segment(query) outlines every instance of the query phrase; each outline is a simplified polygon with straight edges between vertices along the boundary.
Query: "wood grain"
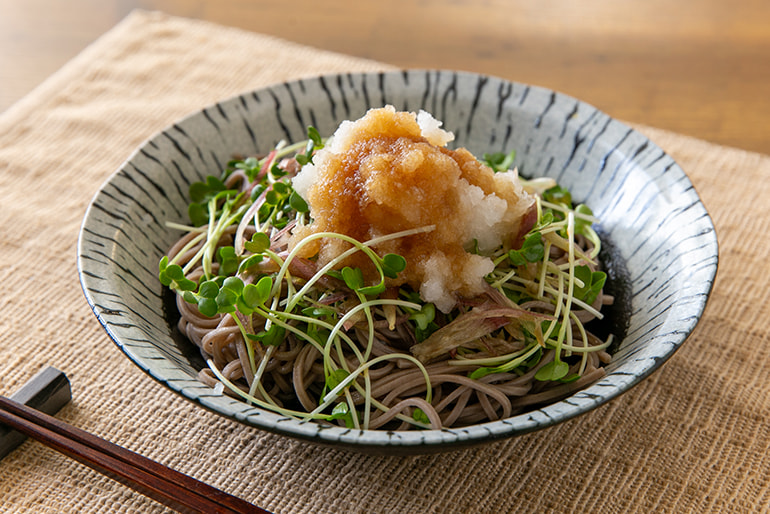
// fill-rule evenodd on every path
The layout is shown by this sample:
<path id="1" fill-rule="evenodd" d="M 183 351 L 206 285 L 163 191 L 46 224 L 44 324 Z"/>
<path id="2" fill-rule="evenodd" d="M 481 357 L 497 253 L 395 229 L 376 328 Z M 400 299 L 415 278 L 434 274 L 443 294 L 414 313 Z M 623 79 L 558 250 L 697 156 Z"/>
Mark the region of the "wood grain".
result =
<path id="1" fill-rule="evenodd" d="M 69 0 L 0 0 L 0 111 L 7 108 L 135 8 L 156 10 L 278 36 L 292 41 L 406 67 L 450 68 L 480 72 L 555 89 L 587 101 L 618 118 L 671 130 L 741 148 L 770 154 L 770 3 L 765 0 L 679 0 L 625 0 L 610 2 L 603 0 L 543 0 L 536 2 L 517 0 L 393 0 L 387 1 L 311 0 Z"/>

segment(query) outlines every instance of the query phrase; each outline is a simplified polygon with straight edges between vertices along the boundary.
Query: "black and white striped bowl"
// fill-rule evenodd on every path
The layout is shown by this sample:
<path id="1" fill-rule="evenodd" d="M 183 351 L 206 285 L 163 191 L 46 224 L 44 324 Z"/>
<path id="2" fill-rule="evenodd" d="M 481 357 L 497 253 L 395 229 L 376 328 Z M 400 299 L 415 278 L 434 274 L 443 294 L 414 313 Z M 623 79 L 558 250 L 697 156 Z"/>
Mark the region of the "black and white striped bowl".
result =
<path id="1" fill-rule="evenodd" d="M 485 76 L 449 71 L 400 71 L 384 73 L 332 75 L 279 84 L 220 102 L 175 123 L 140 146 L 97 193 L 84 218 L 78 246 L 78 266 L 82 287 L 95 315 L 117 346 L 138 366 L 173 391 L 206 408 L 255 427 L 309 441 L 370 452 L 399 454 L 432 452 L 482 443 L 548 427 L 586 412 L 623 393 L 661 366 L 684 342 L 701 317 L 716 274 L 718 258 L 717 241 L 712 221 L 685 173 L 664 151 L 638 132 L 579 100 L 553 91 Z M 599 230 L 606 249 L 602 257 L 610 272 L 610 286 L 618 301 L 610 312 L 608 329 L 620 336 L 605 378 L 564 400 L 508 419 L 455 429 L 407 432 L 361 431 L 304 423 L 265 411 L 219 393 L 198 382 L 196 353 L 174 338 L 165 311 L 164 292 L 157 278 L 158 261 L 179 234 L 165 227 L 166 221 L 185 222 L 188 185 L 218 171 L 233 156 L 266 152 L 281 140 L 302 140 L 310 123 L 329 136 L 342 120 L 359 118 L 368 108 L 389 104 L 401 110 L 428 110 L 457 136 L 454 144 L 476 153 L 517 150 L 516 164 L 524 176 L 551 176 L 572 192 L 573 198 L 589 206 L 601 220 Z"/>

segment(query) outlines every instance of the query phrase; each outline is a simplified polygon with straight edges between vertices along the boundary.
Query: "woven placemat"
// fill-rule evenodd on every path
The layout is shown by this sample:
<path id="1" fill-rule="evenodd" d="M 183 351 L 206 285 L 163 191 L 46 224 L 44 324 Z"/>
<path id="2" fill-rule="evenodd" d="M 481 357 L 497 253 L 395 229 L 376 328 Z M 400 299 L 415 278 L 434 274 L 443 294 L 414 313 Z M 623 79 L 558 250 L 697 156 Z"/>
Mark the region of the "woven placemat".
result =
<path id="1" fill-rule="evenodd" d="M 276 512 L 626 512 L 758 512 L 770 509 L 770 396 L 767 392 L 770 363 L 770 278 L 764 258 L 770 249 L 764 230 L 770 223 L 770 158 L 646 127 L 638 127 L 673 156 L 688 173 L 714 219 L 721 245 L 720 273 L 704 318 L 680 351 L 648 380 L 609 404 L 557 427 L 474 449 L 439 455 L 395 458 L 366 456 L 310 445 L 258 431 L 200 409 L 166 390 L 129 362 L 102 331 L 80 291 L 75 260 L 78 229 L 88 203 L 101 184 L 143 140 L 183 116 L 226 97 L 275 82 L 328 72 L 380 70 L 388 66 L 203 22 L 137 10 L 0 117 L 0 284 L 0 394 L 10 394 L 47 364 L 63 370 L 72 381 L 74 399 L 58 417 Z M 163 507 L 30 440 L 0 462 L 0 512 L 164 512 Z"/>

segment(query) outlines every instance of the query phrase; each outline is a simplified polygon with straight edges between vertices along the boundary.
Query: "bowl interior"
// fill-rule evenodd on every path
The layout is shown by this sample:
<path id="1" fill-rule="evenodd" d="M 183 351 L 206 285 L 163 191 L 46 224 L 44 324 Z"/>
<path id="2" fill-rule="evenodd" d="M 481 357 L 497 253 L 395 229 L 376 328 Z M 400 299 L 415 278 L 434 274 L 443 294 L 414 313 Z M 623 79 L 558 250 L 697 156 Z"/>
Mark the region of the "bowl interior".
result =
<path id="1" fill-rule="evenodd" d="M 540 429 L 579 415 L 621 394 L 655 370 L 681 345 L 701 317 L 717 268 L 717 243 L 712 222 L 686 175 L 670 156 L 642 135 L 589 105 L 568 96 L 546 89 L 468 73 L 418 70 L 386 73 L 333 75 L 280 84 L 223 101 L 185 118 L 145 142 L 98 191 L 85 216 L 78 246 L 78 265 L 83 290 L 96 316 L 114 342 L 141 368 L 172 390 L 209 409 L 257 427 L 307 440 L 380 453 L 411 453 L 435 451 L 470 445 Z M 614 332 L 618 340 L 606 378 L 562 401 L 500 421 L 456 429 L 402 433 L 352 430 L 298 422 L 214 392 L 195 378 L 202 363 L 195 348 L 174 333 L 173 309 L 157 278 L 158 262 L 179 234 L 165 226 L 166 221 L 185 222 L 188 185 L 220 170 L 233 156 L 266 153 L 280 141 L 303 140 L 308 124 L 316 127 L 322 135 L 330 135 L 342 120 L 359 118 L 367 109 L 390 104 L 402 110 L 428 110 L 457 136 L 453 146 L 464 146 L 475 154 L 517 150 L 515 163 L 523 176 L 551 176 L 572 192 L 573 198 L 588 205 L 601 220 L 598 230 L 605 246 L 601 257 L 610 275 L 608 286 L 617 299 L 602 330 Z"/>

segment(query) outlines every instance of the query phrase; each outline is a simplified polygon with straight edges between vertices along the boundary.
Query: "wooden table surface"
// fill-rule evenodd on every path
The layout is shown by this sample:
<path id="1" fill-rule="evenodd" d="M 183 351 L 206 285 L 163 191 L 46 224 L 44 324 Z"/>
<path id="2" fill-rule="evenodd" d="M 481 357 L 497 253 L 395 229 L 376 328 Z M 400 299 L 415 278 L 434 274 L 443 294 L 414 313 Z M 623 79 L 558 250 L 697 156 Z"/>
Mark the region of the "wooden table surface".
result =
<path id="1" fill-rule="evenodd" d="M 271 35 L 316 47 L 377 60 L 404 67 L 447 68 L 480 72 L 555 89 L 586 101 L 620 119 L 668 129 L 723 144 L 770 154 L 770 2 L 763 0 L 229 0 L 0 0 L 0 112 L 6 109 L 135 8 L 163 11 L 170 14 L 201 19 Z"/>

